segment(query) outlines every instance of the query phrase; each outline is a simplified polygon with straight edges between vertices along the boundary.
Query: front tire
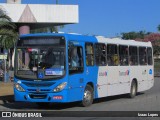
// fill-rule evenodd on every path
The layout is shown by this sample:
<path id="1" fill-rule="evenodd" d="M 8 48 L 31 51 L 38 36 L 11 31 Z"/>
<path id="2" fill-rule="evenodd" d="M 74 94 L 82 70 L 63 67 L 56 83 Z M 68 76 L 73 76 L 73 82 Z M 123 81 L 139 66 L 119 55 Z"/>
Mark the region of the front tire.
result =
<path id="1" fill-rule="evenodd" d="M 137 92 L 137 85 L 135 81 L 133 81 L 131 85 L 131 87 L 129 95 L 130 98 L 134 98 L 136 96 Z"/>
<path id="2" fill-rule="evenodd" d="M 84 91 L 83 99 L 81 104 L 84 108 L 85 107 L 92 105 L 93 101 L 94 93 L 93 92 L 93 88 L 89 85 L 87 85 Z"/>

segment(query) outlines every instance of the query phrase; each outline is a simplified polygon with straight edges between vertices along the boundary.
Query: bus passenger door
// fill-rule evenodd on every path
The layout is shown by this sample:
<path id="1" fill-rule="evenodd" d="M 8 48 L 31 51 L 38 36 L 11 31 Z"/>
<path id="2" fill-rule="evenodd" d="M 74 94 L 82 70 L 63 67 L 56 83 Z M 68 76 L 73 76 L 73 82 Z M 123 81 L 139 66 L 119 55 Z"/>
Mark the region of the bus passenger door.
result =
<path id="1" fill-rule="evenodd" d="M 85 65 L 84 63 L 85 67 L 85 81 L 88 83 L 89 82 L 93 83 L 94 91 L 94 97 L 97 98 L 98 96 L 96 88 L 98 87 L 97 84 L 97 80 L 98 76 L 97 78 L 98 73 L 97 75 L 98 71 L 98 67 L 93 64 L 95 64 L 94 59 L 94 44 L 90 42 L 86 42 L 88 43 L 85 43 L 85 57 L 84 55 L 85 61 L 84 59 Z"/>
<path id="2" fill-rule="evenodd" d="M 83 47 L 79 45 L 80 46 L 73 46 L 69 47 L 68 52 L 68 63 L 69 75 L 68 80 L 69 78 L 68 82 L 69 86 L 69 97 L 68 95 L 69 102 L 72 101 L 77 101 L 82 100 L 83 89 L 84 79 L 84 68 L 83 51 Z"/>

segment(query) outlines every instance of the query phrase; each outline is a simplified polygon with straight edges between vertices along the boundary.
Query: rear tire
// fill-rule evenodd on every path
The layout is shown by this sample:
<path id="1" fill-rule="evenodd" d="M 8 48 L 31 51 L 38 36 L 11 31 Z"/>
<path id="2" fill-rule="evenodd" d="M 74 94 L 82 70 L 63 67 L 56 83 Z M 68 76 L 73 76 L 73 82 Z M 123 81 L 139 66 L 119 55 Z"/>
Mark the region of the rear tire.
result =
<path id="1" fill-rule="evenodd" d="M 132 81 L 131 86 L 130 92 L 129 95 L 130 98 L 134 98 L 136 96 L 137 92 L 137 85 L 135 81 Z"/>
<path id="2" fill-rule="evenodd" d="M 82 103 L 81 101 L 81 105 L 84 107 L 87 107 L 91 105 L 92 105 L 93 101 L 94 94 L 93 89 L 90 85 L 87 85 L 84 91 Z"/>

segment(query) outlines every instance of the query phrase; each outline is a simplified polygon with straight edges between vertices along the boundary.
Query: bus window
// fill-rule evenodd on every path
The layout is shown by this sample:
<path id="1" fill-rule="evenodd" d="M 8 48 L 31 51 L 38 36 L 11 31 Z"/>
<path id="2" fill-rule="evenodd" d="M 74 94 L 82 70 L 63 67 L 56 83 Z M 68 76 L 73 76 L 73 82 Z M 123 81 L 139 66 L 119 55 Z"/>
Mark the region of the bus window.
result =
<path id="1" fill-rule="evenodd" d="M 83 71 L 83 58 L 82 60 L 83 54 L 82 55 L 83 52 L 82 47 L 76 46 L 72 47 L 70 47 L 69 50 L 69 73 L 71 74 L 75 73 L 79 73 Z"/>
<path id="2" fill-rule="evenodd" d="M 147 48 L 147 55 L 148 61 L 148 65 L 152 65 L 153 64 L 152 57 L 152 48 Z"/>
<path id="3" fill-rule="evenodd" d="M 139 47 L 139 64 L 142 65 L 147 65 L 147 55 L 146 57 L 147 52 L 146 54 L 147 50 L 146 47 Z"/>
<path id="4" fill-rule="evenodd" d="M 117 51 L 117 45 L 108 44 L 107 47 L 107 60 L 108 66 L 117 66 L 119 63 L 119 59 Z"/>
<path id="5" fill-rule="evenodd" d="M 0 54 L 3 54 L 4 52 L 3 53 L 4 49 L 2 48 L 0 48 Z"/>
<path id="6" fill-rule="evenodd" d="M 29 52 L 27 50 L 19 49 L 18 50 L 18 63 L 17 61 L 18 65 L 18 70 L 25 70 L 23 69 L 28 70 L 29 70 L 29 65 L 32 64 L 30 65 L 35 66 L 36 63 L 38 59 L 38 57 L 36 57 L 34 62 L 30 60 L 33 59 L 29 57 Z M 36 55 L 36 52 L 35 53 Z"/>
<path id="7" fill-rule="evenodd" d="M 86 43 L 85 47 L 86 51 L 85 49 L 86 55 L 86 65 L 89 66 L 93 66 L 94 64 L 94 57 L 93 44 L 91 43 Z"/>
<path id="8" fill-rule="evenodd" d="M 120 45 L 119 48 L 119 53 L 120 65 L 123 66 L 128 65 L 128 46 L 124 46 Z"/>
<path id="9" fill-rule="evenodd" d="M 132 65 L 138 65 L 138 54 L 137 47 L 131 46 L 129 48 L 129 64 Z"/>
<path id="10" fill-rule="evenodd" d="M 95 44 L 95 53 L 96 65 L 103 66 L 107 65 L 106 64 L 106 45 L 105 44 L 97 43 L 99 44 Z"/>

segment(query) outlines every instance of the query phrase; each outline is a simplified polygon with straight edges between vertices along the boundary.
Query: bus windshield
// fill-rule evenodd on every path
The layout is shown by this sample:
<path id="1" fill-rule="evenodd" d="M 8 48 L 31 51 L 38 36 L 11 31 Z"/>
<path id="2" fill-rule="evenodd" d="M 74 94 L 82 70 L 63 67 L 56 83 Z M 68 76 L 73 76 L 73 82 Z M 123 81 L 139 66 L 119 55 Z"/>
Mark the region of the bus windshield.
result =
<path id="1" fill-rule="evenodd" d="M 33 39 L 19 40 L 17 44 L 16 54 L 15 61 L 16 59 L 15 66 L 15 74 L 16 76 L 21 78 L 34 80 L 37 79 L 52 79 L 56 78 L 61 77 L 65 74 L 65 43 L 64 39 L 55 39 L 49 38 L 48 42 L 47 43 L 47 39 L 43 40 L 41 37 L 40 39 L 36 38 L 37 39 Z"/>

